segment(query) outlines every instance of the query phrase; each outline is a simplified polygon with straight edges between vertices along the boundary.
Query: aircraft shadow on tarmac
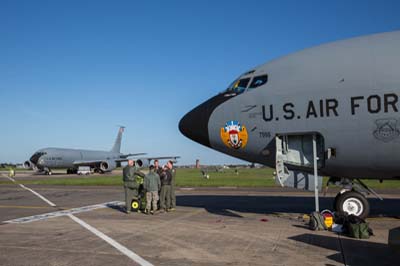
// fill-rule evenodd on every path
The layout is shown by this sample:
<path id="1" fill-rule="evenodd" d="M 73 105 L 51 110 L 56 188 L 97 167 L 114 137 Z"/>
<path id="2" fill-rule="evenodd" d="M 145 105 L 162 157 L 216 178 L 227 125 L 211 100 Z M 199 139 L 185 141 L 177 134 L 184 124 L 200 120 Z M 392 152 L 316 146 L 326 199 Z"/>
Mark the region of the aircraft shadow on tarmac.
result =
<path id="1" fill-rule="evenodd" d="M 341 237 L 339 244 L 337 236 L 327 236 L 311 234 L 303 234 L 293 237 L 289 237 L 289 239 L 326 249 L 337 251 L 338 253 L 328 256 L 327 258 L 346 265 L 358 266 L 377 265 L 395 265 L 400 258 L 399 253 L 397 253 L 386 244 L 370 242 L 369 240 L 363 241 Z"/>
<path id="2" fill-rule="evenodd" d="M 177 205 L 180 206 L 204 208 L 209 212 L 215 214 L 241 218 L 241 216 L 235 212 L 243 212 L 263 214 L 286 213 L 310 213 L 314 210 L 315 202 L 314 197 L 301 197 L 279 196 L 242 196 L 222 195 L 182 195 L 177 197 Z M 400 206 L 400 199 L 385 199 L 381 201 L 377 199 L 368 199 L 371 207 L 370 217 L 384 216 L 387 217 L 396 217 L 400 218 L 400 209 L 397 207 Z M 333 202 L 334 198 L 330 197 L 320 197 L 320 210 L 328 209 L 332 210 Z"/>

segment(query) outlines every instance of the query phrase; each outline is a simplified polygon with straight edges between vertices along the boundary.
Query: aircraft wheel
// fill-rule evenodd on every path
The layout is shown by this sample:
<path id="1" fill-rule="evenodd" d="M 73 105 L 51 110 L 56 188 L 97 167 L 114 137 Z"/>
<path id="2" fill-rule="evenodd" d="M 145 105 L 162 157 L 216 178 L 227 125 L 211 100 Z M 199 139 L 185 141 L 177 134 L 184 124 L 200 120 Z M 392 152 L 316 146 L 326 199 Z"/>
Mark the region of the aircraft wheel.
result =
<path id="1" fill-rule="evenodd" d="M 361 193 L 354 191 L 349 191 L 338 195 L 336 203 L 336 207 L 337 211 L 344 212 L 348 214 L 352 214 L 360 217 L 364 219 L 368 216 L 370 209 L 369 204 L 367 200 Z"/>
<path id="2" fill-rule="evenodd" d="M 139 206 L 140 206 L 138 201 L 135 199 L 133 201 L 132 199 L 131 206 L 133 211 L 137 211 L 139 210 Z"/>

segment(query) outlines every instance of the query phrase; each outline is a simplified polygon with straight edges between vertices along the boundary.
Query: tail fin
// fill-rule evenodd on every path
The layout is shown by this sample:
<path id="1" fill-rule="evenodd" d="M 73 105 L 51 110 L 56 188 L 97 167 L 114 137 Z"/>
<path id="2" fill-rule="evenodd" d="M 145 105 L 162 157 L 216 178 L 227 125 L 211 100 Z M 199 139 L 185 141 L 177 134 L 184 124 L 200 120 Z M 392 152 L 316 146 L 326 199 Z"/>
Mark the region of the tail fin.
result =
<path id="1" fill-rule="evenodd" d="M 120 126 L 117 137 L 113 146 L 111 150 L 111 152 L 120 153 L 121 144 L 122 136 L 125 127 L 124 126 Z"/>

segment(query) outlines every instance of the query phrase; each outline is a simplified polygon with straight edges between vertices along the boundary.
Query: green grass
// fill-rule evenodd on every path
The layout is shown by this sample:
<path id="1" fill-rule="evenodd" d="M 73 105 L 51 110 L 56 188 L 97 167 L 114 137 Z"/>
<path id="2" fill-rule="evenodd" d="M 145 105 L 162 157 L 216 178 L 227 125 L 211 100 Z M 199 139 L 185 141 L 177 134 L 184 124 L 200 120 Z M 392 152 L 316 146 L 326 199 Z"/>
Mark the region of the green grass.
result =
<path id="1" fill-rule="evenodd" d="M 268 168 L 258 169 L 239 169 L 236 175 L 235 170 L 231 169 L 226 169 L 222 172 L 217 172 L 212 168 L 208 170 L 209 179 L 203 178 L 201 173 L 200 173 L 199 169 L 178 169 L 176 179 L 177 186 L 184 187 L 210 187 L 227 186 L 250 187 L 268 187 L 275 186 L 275 182 L 273 178 L 273 169 Z"/>
<path id="2" fill-rule="evenodd" d="M 274 169 L 267 168 L 257 169 L 239 169 L 237 175 L 234 169 L 227 169 L 222 172 L 218 172 L 213 168 L 208 169 L 209 179 L 203 178 L 199 169 L 177 169 L 176 184 L 180 187 L 253 187 L 271 187 L 276 186 L 273 176 Z M 54 185 L 65 185 L 88 186 L 122 186 L 123 184 L 121 175 L 107 176 L 101 176 L 97 175 L 95 176 L 78 177 L 74 176 L 70 178 L 48 178 L 40 180 L 24 180 L 23 184 Z M 377 189 L 400 189 L 400 181 L 393 180 L 385 181 L 382 183 L 376 180 L 364 180 L 365 183 L 372 188 Z M 0 178 L 0 184 L 12 184 L 12 182 L 6 179 L 2 180 Z M 323 184 L 326 184 L 327 178 L 324 178 Z"/>

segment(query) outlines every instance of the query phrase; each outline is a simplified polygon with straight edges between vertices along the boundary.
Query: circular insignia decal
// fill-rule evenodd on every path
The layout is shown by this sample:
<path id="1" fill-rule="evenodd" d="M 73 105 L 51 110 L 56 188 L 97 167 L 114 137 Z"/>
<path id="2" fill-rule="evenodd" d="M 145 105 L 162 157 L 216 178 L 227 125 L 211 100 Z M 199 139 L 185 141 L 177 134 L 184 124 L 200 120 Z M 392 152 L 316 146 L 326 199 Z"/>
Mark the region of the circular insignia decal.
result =
<path id="1" fill-rule="evenodd" d="M 220 135 L 221 139 L 226 146 L 230 148 L 237 149 L 243 148 L 246 146 L 248 139 L 248 135 L 246 127 L 241 125 L 238 121 L 235 121 L 231 120 L 233 121 L 228 121 L 225 125 L 225 126 L 220 129 Z"/>

